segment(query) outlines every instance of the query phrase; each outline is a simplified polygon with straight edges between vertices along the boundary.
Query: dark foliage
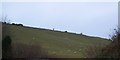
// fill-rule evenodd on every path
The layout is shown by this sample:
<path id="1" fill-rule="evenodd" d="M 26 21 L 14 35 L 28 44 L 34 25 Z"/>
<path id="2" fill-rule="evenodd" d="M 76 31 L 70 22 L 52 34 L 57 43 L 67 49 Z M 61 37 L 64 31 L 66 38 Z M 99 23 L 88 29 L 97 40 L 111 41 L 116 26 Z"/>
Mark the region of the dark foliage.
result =
<path id="1" fill-rule="evenodd" d="M 11 44 L 12 40 L 11 40 L 10 36 L 6 36 L 2 41 L 2 58 L 9 58 L 7 57 L 11 58 L 12 53 L 11 55 L 12 52 L 11 51 Z"/>
<path id="2" fill-rule="evenodd" d="M 88 51 L 86 56 L 90 58 L 92 57 L 93 58 L 115 58 L 119 59 L 120 57 L 120 31 L 115 29 L 113 30 L 115 30 L 115 34 L 112 36 L 110 40 L 112 40 L 112 42 L 108 45 L 105 47 L 101 49 L 94 47 L 91 48 L 91 47 L 87 49 Z M 95 49 L 99 49 L 99 51 L 97 50 Z M 90 55 L 90 53 L 91 53 L 91 54 Z"/>
<path id="3" fill-rule="evenodd" d="M 14 23 L 12 23 L 12 25 L 17 25 Z"/>
<path id="4" fill-rule="evenodd" d="M 115 30 L 115 34 L 111 37 L 112 43 L 107 46 L 106 47 L 102 49 L 102 53 L 98 55 L 101 55 L 99 57 L 104 58 L 108 57 L 106 58 L 119 58 L 120 56 L 120 33 L 118 28 L 118 30 L 114 29 Z"/>
<path id="5" fill-rule="evenodd" d="M 66 31 L 65 31 L 66 33 L 68 32 Z"/>
<path id="6" fill-rule="evenodd" d="M 23 26 L 23 24 L 18 24 L 12 23 L 12 25 L 21 26 Z"/>
<path id="7" fill-rule="evenodd" d="M 6 22 L 2 22 L 2 24 L 9 24 L 11 23 Z"/>
<path id="8" fill-rule="evenodd" d="M 6 22 L 2 22 L 4 24 L 8 24 Z"/>

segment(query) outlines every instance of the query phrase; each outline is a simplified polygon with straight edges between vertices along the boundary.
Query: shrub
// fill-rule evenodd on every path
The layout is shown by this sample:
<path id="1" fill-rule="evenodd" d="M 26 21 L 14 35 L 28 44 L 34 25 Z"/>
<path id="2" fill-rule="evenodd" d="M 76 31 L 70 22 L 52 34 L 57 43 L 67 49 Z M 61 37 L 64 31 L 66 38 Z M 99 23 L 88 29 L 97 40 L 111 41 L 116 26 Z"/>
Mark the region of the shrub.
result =
<path id="1" fill-rule="evenodd" d="M 11 57 L 11 52 L 12 54 L 11 48 L 11 44 L 12 40 L 11 40 L 10 36 L 6 36 L 2 41 L 2 56 L 3 58 L 10 57 Z"/>
<path id="2" fill-rule="evenodd" d="M 8 24 L 6 22 L 2 22 L 4 24 Z"/>
<path id="3" fill-rule="evenodd" d="M 23 24 L 16 24 L 19 26 L 23 26 Z"/>
<path id="4" fill-rule="evenodd" d="M 68 32 L 66 31 L 65 31 L 66 33 Z"/>
<path id="5" fill-rule="evenodd" d="M 112 42 L 112 43 L 108 45 L 108 46 L 103 49 L 104 50 L 102 54 L 100 54 L 106 56 L 104 57 L 113 58 L 119 58 L 120 57 L 120 53 L 119 48 L 120 50 L 120 43 L 119 45 L 120 41 L 120 30 L 119 32 L 120 29 L 116 30 L 118 29 L 114 29 L 115 31 L 115 32 L 111 38 Z"/>
<path id="6" fill-rule="evenodd" d="M 12 25 L 17 25 L 14 23 L 12 23 Z"/>
<path id="7" fill-rule="evenodd" d="M 95 49 L 98 49 L 96 47 L 90 48 L 92 49 L 88 48 L 87 50 L 89 51 L 85 53 L 87 53 L 87 57 L 101 58 L 119 58 L 120 57 L 120 53 L 119 48 L 120 50 L 120 43 L 119 45 L 120 41 L 120 34 L 119 30 L 116 30 L 115 28 L 115 33 L 111 38 L 112 42 L 110 44 L 103 48 L 97 53 L 96 53 L 98 50 L 95 51 Z"/>
<path id="8" fill-rule="evenodd" d="M 12 25 L 21 26 L 23 26 L 23 24 L 18 24 L 12 23 Z"/>

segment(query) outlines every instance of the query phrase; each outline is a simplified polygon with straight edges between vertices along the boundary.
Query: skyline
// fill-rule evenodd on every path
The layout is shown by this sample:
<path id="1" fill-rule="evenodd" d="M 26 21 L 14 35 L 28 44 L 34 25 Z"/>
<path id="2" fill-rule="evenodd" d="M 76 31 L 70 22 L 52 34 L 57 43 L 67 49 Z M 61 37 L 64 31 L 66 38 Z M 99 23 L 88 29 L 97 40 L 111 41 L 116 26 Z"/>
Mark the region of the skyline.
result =
<path id="1" fill-rule="evenodd" d="M 103 38 L 109 38 L 109 34 L 113 33 L 115 28 L 117 27 L 118 23 L 118 14 L 117 9 L 118 11 L 117 3 L 111 3 L 113 2 L 105 3 L 98 3 L 100 2 L 94 3 L 96 2 L 90 3 L 90 2 L 85 3 L 69 2 L 70 3 L 66 2 L 62 3 L 58 2 L 49 2 L 33 3 L 35 2 L 27 3 L 9 3 L 7 2 L 2 4 L 2 10 L 3 16 L 6 16 L 6 14 L 9 20 L 10 18 L 11 22 L 20 23 L 22 23 L 27 26 L 50 29 L 54 29 L 53 28 L 57 30 L 64 31 L 72 32 L 77 33 L 82 33 L 86 35 L 102 37 Z M 96 26 L 97 25 L 99 26 Z"/>

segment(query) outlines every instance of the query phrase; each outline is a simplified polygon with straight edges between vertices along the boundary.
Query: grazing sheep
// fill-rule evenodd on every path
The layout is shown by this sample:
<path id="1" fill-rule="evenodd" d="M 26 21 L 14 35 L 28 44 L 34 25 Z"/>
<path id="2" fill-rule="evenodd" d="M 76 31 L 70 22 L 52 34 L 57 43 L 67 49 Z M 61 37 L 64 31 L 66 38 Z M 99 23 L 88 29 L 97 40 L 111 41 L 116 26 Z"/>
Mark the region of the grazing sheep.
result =
<path id="1" fill-rule="evenodd" d="M 75 50 L 74 54 L 78 53 L 76 52 Z"/>

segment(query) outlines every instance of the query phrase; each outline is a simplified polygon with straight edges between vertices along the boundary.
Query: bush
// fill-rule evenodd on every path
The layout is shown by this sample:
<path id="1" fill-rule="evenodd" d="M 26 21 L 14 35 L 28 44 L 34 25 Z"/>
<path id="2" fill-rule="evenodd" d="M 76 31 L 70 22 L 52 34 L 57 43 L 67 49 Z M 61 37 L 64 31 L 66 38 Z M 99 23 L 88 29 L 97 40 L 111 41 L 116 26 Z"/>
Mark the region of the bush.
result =
<path id="1" fill-rule="evenodd" d="M 65 31 L 66 33 L 68 32 L 66 31 Z"/>
<path id="2" fill-rule="evenodd" d="M 16 24 L 19 26 L 23 26 L 23 24 Z"/>
<path id="3" fill-rule="evenodd" d="M 115 34 L 113 34 L 111 38 L 112 42 L 104 48 L 102 48 L 101 52 L 96 54 L 96 55 L 95 59 L 96 57 L 99 58 L 119 58 L 120 56 L 120 50 L 119 52 L 120 48 L 120 30 L 119 32 L 120 29 L 116 30 L 117 29 L 113 29 L 115 30 Z M 95 48 L 91 49 L 94 50 L 95 50 Z M 91 56 L 90 54 L 89 56 Z M 89 52 L 90 52 L 90 51 L 89 50 Z"/>
<path id="4" fill-rule="evenodd" d="M 6 22 L 2 22 L 4 24 L 8 24 Z"/>
<path id="5" fill-rule="evenodd" d="M 12 40 L 11 40 L 10 36 L 6 36 L 2 41 L 2 56 L 3 58 L 10 57 L 11 57 L 11 52 L 12 54 L 11 48 L 11 44 Z"/>
<path id="6" fill-rule="evenodd" d="M 107 47 L 102 50 L 104 50 L 102 54 L 100 54 L 106 56 L 104 57 L 115 58 L 119 58 L 120 56 L 120 50 L 119 52 L 120 46 L 120 30 L 119 32 L 120 29 L 116 30 L 118 29 L 113 29 L 115 30 L 115 34 L 113 34 L 112 38 L 111 36 L 112 42 L 112 43 L 107 46 Z"/>
<path id="7" fill-rule="evenodd" d="M 17 25 L 14 23 L 12 23 L 12 25 Z"/>
<path id="8" fill-rule="evenodd" d="M 107 46 L 101 49 L 101 51 L 96 50 L 98 48 L 94 47 L 90 49 L 89 47 L 87 50 L 88 50 L 88 52 L 86 52 L 87 53 L 86 55 L 87 55 L 87 57 L 94 57 L 94 58 L 119 58 L 120 57 L 120 52 L 119 49 L 120 49 L 120 31 L 115 29 L 115 34 L 111 37 L 112 42 L 108 45 Z M 98 54 L 97 51 L 98 51 Z M 96 51 L 95 50 L 96 50 Z"/>
<path id="9" fill-rule="evenodd" d="M 18 24 L 12 23 L 12 25 L 21 26 L 23 26 L 23 24 Z"/>

